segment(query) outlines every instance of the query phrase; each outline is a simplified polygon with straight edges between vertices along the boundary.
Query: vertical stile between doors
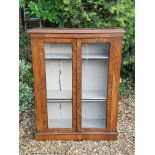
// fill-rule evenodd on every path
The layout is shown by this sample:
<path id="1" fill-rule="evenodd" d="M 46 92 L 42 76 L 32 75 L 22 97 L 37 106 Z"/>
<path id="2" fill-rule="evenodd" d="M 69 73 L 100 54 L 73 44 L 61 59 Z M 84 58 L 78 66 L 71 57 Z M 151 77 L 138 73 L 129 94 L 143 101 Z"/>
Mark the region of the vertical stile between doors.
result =
<path id="1" fill-rule="evenodd" d="M 81 129 L 81 82 L 82 66 L 82 55 L 81 40 L 79 39 L 77 39 L 77 131 L 80 131 Z"/>
<path id="2" fill-rule="evenodd" d="M 77 70 L 76 72 L 77 68 L 77 64 L 76 66 L 77 62 L 77 51 L 76 53 L 77 48 L 76 39 L 73 40 L 72 49 L 72 123 L 73 131 L 76 131 L 77 129 L 77 117 L 76 113 L 77 109 L 77 100 L 76 102 L 77 98 L 76 90 L 77 86 Z"/>

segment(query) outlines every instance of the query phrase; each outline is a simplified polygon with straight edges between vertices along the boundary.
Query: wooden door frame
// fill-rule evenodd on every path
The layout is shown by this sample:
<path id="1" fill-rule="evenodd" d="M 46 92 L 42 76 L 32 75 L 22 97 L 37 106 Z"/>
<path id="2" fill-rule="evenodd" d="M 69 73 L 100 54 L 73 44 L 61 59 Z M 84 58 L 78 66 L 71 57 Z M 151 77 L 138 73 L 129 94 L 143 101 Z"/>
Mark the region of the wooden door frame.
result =
<path id="1" fill-rule="evenodd" d="M 120 74 L 121 56 L 121 47 L 122 49 L 121 41 L 123 41 L 119 38 L 118 38 L 110 39 L 112 38 L 107 39 L 103 38 L 95 38 L 91 39 L 77 39 L 77 131 L 80 132 L 116 132 L 117 130 L 117 120 L 118 106 L 118 102 L 119 82 Z M 81 105 L 82 100 L 81 96 L 82 90 L 81 88 L 82 86 L 82 43 L 108 43 L 110 44 L 109 53 L 108 75 L 107 95 L 106 112 L 106 128 L 102 129 L 94 128 L 82 128 L 82 121 L 81 123 L 82 117 L 82 103 Z"/>
<path id="2" fill-rule="evenodd" d="M 37 132 L 75 132 L 76 130 L 76 85 L 76 61 L 76 39 L 48 39 L 44 38 L 46 39 L 32 39 L 31 42 L 32 49 L 33 63 L 34 81 L 35 97 L 36 117 L 36 128 Z M 46 83 L 46 77 L 45 58 L 44 43 L 61 43 L 66 44 L 68 43 L 72 44 L 72 128 L 48 128 L 48 122 L 47 110 L 47 106 Z"/>

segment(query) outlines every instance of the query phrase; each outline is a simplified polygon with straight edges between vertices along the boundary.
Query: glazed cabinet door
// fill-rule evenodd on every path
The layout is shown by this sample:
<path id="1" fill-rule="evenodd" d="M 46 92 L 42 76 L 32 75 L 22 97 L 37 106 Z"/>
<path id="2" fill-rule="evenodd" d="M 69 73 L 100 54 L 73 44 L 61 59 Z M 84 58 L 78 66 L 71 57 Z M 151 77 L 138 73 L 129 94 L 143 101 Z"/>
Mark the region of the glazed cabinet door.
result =
<path id="1" fill-rule="evenodd" d="M 105 131 L 109 131 L 113 128 L 110 125 L 112 118 L 110 117 L 111 113 L 111 101 L 109 100 L 112 94 L 109 90 L 109 94 L 108 91 L 110 88 L 110 84 L 113 80 L 108 77 L 111 76 L 109 69 L 113 67 L 111 65 L 112 59 L 111 54 L 113 49 L 114 41 L 113 41 L 109 39 L 78 39 L 77 44 L 77 75 L 78 79 L 77 80 L 77 108 L 78 106 L 77 113 L 77 121 L 78 131 L 84 132 L 95 131 L 93 132 Z"/>
<path id="2" fill-rule="evenodd" d="M 76 40 L 72 39 L 44 39 L 40 44 L 40 48 L 39 52 L 40 56 L 40 71 L 41 77 L 40 77 L 42 87 L 41 91 L 42 97 L 42 108 L 39 112 L 40 114 L 38 119 L 42 119 L 43 128 L 43 132 L 70 132 L 75 131 L 76 127 Z"/>

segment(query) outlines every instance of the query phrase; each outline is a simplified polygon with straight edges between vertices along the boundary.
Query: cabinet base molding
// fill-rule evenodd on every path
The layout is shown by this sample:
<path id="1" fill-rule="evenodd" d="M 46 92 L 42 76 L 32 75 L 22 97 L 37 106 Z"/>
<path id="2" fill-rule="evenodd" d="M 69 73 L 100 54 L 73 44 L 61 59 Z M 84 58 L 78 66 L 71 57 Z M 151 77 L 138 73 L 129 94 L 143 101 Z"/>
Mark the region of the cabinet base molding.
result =
<path id="1" fill-rule="evenodd" d="M 35 139 L 39 141 L 42 140 L 117 140 L 117 137 L 118 133 L 116 132 L 97 132 L 93 133 L 87 132 L 78 132 L 62 133 L 61 133 L 45 132 L 47 133 L 43 132 L 40 132 L 42 133 L 36 133 L 35 135 Z"/>

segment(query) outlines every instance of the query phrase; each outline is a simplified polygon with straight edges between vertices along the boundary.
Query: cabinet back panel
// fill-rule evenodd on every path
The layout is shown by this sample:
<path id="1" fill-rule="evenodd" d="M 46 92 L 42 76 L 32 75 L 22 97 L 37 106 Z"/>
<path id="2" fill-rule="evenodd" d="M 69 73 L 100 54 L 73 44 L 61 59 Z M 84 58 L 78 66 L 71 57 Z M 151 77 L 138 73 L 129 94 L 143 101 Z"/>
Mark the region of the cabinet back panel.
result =
<path id="1" fill-rule="evenodd" d="M 83 111 L 82 109 L 82 114 L 84 119 L 106 119 L 106 103 L 105 101 L 103 105 L 103 101 L 98 101 L 100 102 L 93 101 L 88 103 L 83 101 L 82 107 Z"/>
<path id="2" fill-rule="evenodd" d="M 54 90 L 72 90 L 72 61 L 64 60 L 46 60 L 46 79 L 47 91 Z"/>
<path id="3" fill-rule="evenodd" d="M 106 60 L 83 60 L 82 63 L 82 90 L 101 90 L 106 93 L 107 89 L 107 82 L 108 66 L 108 61 Z"/>
<path id="4" fill-rule="evenodd" d="M 71 119 L 72 117 L 72 106 L 71 102 L 63 102 L 63 100 L 60 104 L 60 102 L 54 102 L 50 103 L 52 102 L 47 102 L 48 110 L 48 119 Z"/>
<path id="5" fill-rule="evenodd" d="M 56 43 L 45 43 L 44 46 L 46 55 L 47 54 L 71 54 L 72 56 L 72 44 L 68 44 Z"/>
<path id="6" fill-rule="evenodd" d="M 109 45 L 108 43 L 96 44 L 88 44 L 84 43 L 86 44 L 82 44 L 82 100 L 82 128 L 105 128 L 106 126 L 106 110 L 107 90 L 108 73 L 109 53 Z"/>
<path id="7" fill-rule="evenodd" d="M 48 121 L 48 128 L 72 128 L 72 44 L 67 44 L 47 43 L 43 46 L 45 47 L 45 57 L 46 75 L 46 79 L 47 97 L 48 101 L 47 101 Z M 64 101 L 64 99 L 66 100 L 68 101 Z M 69 59 L 65 59 L 68 58 L 69 56 Z"/>

